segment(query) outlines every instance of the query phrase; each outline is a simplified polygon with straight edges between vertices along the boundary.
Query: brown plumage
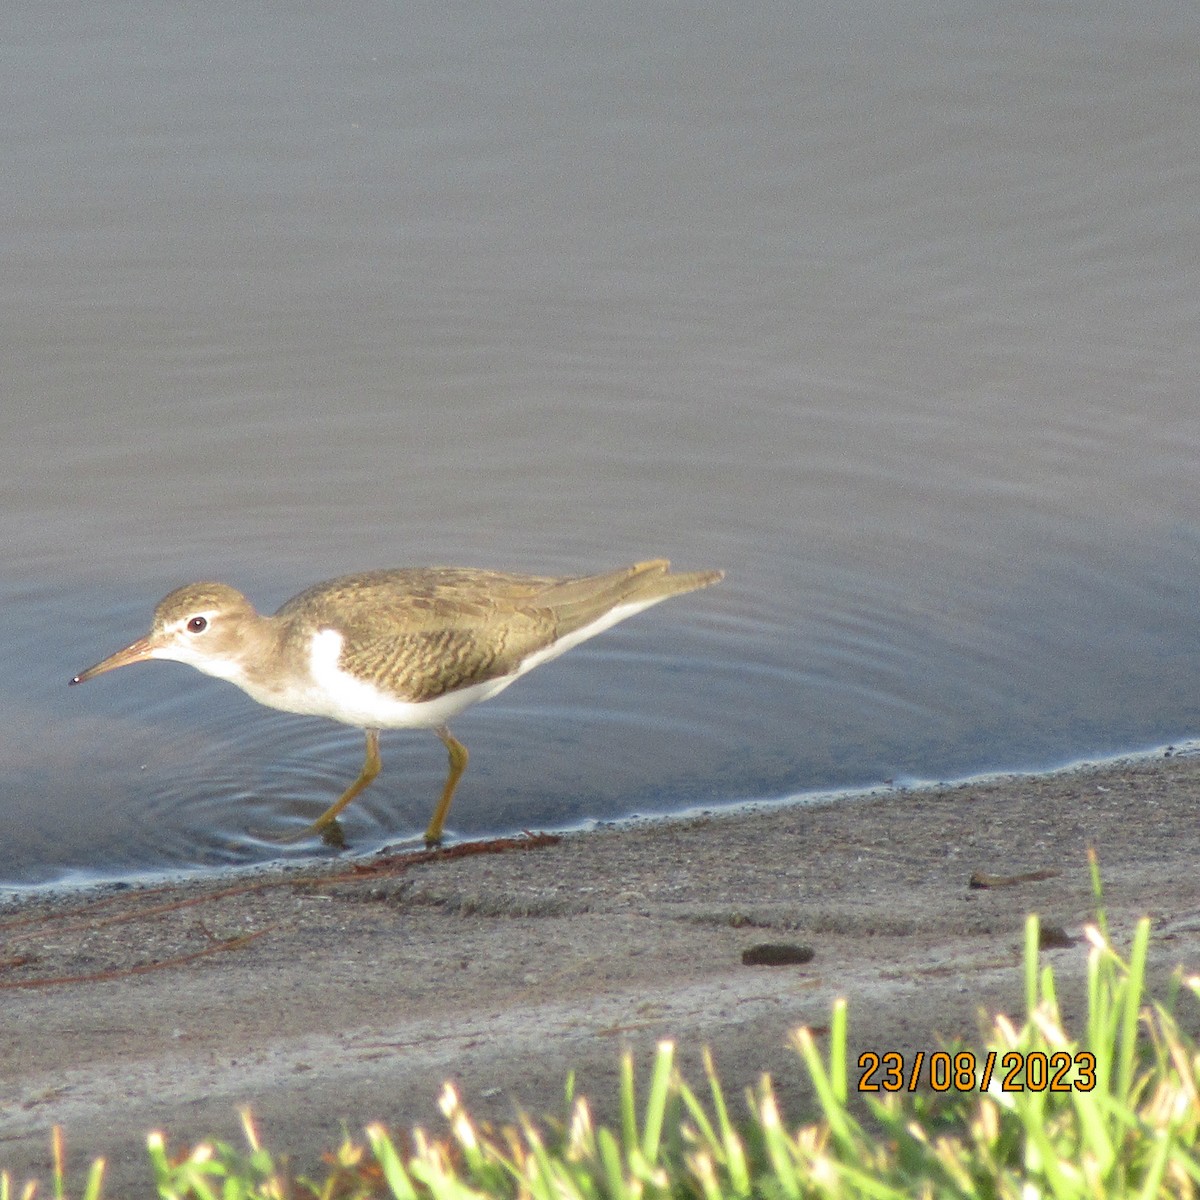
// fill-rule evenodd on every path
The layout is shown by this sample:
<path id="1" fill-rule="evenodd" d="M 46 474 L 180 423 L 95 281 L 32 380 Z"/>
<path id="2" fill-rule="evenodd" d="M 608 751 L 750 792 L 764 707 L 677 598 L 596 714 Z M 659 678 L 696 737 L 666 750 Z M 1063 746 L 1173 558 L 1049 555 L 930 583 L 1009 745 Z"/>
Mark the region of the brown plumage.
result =
<path id="1" fill-rule="evenodd" d="M 449 732 L 446 721 L 472 704 L 493 696 L 527 671 L 648 606 L 719 581 L 722 571 L 670 574 L 667 560 L 653 560 L 598 575 L 560 578 L 458 568 L 419 568 L 364 572 L 313 585 L 287 602 L 272 616 L 260 616 L 240 592 L 221 583 L 189 583 L 159 602 L 149 634 L 72 679 L 76 684 L 119 666 L 151 658 L 173 659 L 234 683 L 261 703 L 287 711 L 326 716 L 367 730 L 367 759 L 357 781 L 301 835 L 318 831 L 335 841 L 336 817 L 379 773 L 378 736 L 380 728 L 433 727 L 450 753 L 450 772 L 425 836 L 430 845 L 439 841 L 454 789 L 466 765 L 467 751 Z"/>

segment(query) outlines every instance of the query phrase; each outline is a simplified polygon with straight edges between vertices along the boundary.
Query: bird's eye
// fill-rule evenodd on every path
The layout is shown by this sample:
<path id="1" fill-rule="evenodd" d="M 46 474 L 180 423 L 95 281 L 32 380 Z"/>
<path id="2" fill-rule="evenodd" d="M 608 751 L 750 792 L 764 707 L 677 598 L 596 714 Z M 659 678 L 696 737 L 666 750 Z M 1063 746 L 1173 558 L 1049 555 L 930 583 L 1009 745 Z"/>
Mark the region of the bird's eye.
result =
<path id="1" fill-rule="evenodd" d="M 187 629 L 190 633 L 197 634 L 201 633 L 207 628 L 208 623 L 207 619 L 201 616 L 195 616 L 188 621 L 187 625 Z"/>

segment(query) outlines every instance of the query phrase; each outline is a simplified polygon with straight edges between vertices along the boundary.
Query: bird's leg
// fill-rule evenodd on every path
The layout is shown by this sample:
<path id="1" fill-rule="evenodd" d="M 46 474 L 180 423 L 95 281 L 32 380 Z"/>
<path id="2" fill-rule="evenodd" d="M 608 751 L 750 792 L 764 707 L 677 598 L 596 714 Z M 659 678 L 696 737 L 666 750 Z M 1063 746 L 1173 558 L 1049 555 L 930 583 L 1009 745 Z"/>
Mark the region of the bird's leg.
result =
<path id="1" fill-rule="evenodd" d="M 435 731 L 446 747 L 449 755 L 449 769 L 442 795 L 425 832 L 424 839 L 427 847 L 433 847 L 441 843 L 444 823 L 450 807 L 456 787 L 467 766 L 469 756 L 466 747 L 455 738 L 446 726 L 436 727 Z"/>
<path id="2" fill-rule="evenodd" d="M 274 840 L 286 843 L 297 841 L 319 833 L 328 844 L 340 847 L 345 846 L 345 840 L 336 818 L 356 797 L 360 795 L 379 774 L 382 767 L 379 751 L 379 729 L 367 729 L 366 734 L 366 755 L 362 770 L 357 778 L 333 804 L 312 823 L 298 832 Z"/>

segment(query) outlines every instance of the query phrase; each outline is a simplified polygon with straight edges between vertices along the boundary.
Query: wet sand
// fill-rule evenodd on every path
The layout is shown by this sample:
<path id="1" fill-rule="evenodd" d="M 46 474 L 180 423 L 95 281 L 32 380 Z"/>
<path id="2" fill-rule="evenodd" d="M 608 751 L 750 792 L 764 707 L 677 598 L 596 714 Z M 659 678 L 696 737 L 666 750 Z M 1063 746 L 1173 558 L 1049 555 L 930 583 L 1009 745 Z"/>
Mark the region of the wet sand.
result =
<path id="1" fill-rule="evenodd" d="M 559 1113 L 568 1070 L 604 1117 L 613 1118 L 619 1052 L 629 1045 L 646 1064 L 658 1039 L 677 1038 L 685 1072 L 699 1080 L 699 1048 L 710 1045 L 730 1096 L 770 1071 L 793 1122 L 811 1110 L 787 1034 L 798 1025 L 825 1026 L 834 997 L 848 996 L 853 1052 L 937 1050 L 944 1040 L 976 1038 L 987 1013 L 1021 1013 L 1023 922 L 1030 911 L 1065 935 L 1044 957 L 1055 966 L 1067 1014 L 1080 1013 L 1086 948 L 1079 935 L 1094 913 L 1086 850 L 1100 854 L 1110 924 L 1120 940 L 1145 913 L 1153 916 L 1152 974 L 1160 983 L 1177 963 L 1200 969 L 1200 758 L 1175 757 L 930 789 L 597 831 L 499 852 L 409 860 L 345 856 L 293 870 L 39 897 L 0 907 L 0 1166 L 17 1177 L 48 1176 L 51 1125 L 63 1125 L 73 1172 L 101 1153 L 109 1158 L 109 1196 L 152 1195 L 143 1138 L 156 1127 L 176 1146 L 209 1135 L 239 1140 L 238 1108 L 252 1105 L 265 1139 L 303 1170 L 315 1169 L 321 1152 L 372 1120 L 441 1129 L 437 1099 L 443 1080 L 453 1080 L 476 1117 L 507 1119 L 517 1110 Z M 765 943 L 812 950 L 809 962 L 747 966 L 742 955 Z M 1184 1023 L 1200 1033 L 1197 1012 L 1184 1008 Z M 971 886 L 980 873 L 996 886 Z"/>

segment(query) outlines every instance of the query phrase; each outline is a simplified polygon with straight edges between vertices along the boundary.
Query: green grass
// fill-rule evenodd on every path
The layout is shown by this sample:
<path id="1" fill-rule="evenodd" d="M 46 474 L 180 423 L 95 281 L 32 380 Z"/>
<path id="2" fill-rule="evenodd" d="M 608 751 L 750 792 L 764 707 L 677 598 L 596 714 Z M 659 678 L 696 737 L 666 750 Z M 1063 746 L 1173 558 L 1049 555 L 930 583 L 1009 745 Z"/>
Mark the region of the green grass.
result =
<path id="1" fill-rule="evenodd" d="M 824 1054 L 808 1028 L 792 1035 L 819 1106 L 814 1121 L 797 1127 L 786 1124 L 769 1079 L 764 1078 L 735 1116 L 706 1053 L 704 1083 L 696 1089 L 679 1075 L 671 1042 L 660 1044 L 640 1103 L 631 1056 L 623 1057 L 617 1127 L 594 1124 L 588 1103 L 567 1083 L 566 1119 L 528 1120 L 497 1130 L 474 1123 L 448 1084 L 440 1101 L 449 1131 L 440 1137 L 367 1126 L 363 1142 L 348 1138 L 326 1157 L 323 1178 L 293 1177 L 284 1159 L 261 1145 L 250 1115 L 244 1113 L 245 1147 L 210 1141 L 171 1155 L 160 1133 L 150 1134 L 147 1147 L 159 1197 L 169 1200 L 360 1200 L 388 1196 L 403 1200 L 651 1200 L 657 1198 L 798 1200 L 811 1197 L 905 1200 L 910 1197 L 1016 1200 L 1196 1196 L 1200 1191 L 1200 1054 L 1172 1015 L 1178 1001 L 1200 1001 L 1200 979 L 1176 973 L 1165 1004 L 1148 999 L 1144 988 L 1150 921 L 1139 922 L 1126 958 L 1111 945 L 1102 908 L 1089 934 L 1086 1025 L 1076 1040 L 1062 1026 L 1052 970 L 1039 961 L 1037 917 L 1029 917 L 1025 933 L 1026 1016 L 1020 1024 L 999 1015 L 981 1051 L 957 1047 L 938 1060 L 940 1092 L 929 1087 L 932 1055 L 916 1092 L 880 1067 L 871 1075 L 878 1093 L 857 1093 L 866 1069 L 848 1055 L 848 1008 L 843 1000 L 834 1005 Z M 47 1187 L 17 1183 L 0 1171 L 0 1200 L 68 1200 L 61 1138 L 56 1130 L 53 1178 Z M 95 1162 L 80 1200 L 102 1200 L 103 1160 Z M 1020 1090 L 1003 1090 L 1003 1077 L 1011 1071 Z"/>

